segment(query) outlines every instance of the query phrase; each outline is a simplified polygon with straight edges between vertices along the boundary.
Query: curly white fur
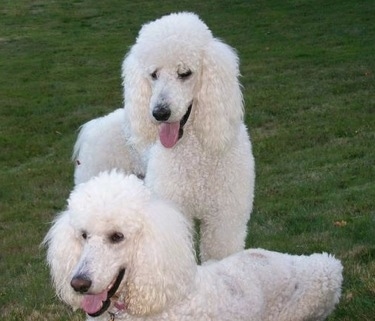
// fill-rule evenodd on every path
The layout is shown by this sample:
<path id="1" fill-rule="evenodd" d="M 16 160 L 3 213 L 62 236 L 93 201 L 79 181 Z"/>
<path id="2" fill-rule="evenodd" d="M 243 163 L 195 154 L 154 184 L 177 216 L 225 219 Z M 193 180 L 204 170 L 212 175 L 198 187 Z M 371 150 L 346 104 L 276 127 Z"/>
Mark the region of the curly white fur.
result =
<path id="1" fill-rule="evenodd" d="M 83 125 L 77 139 L 73 153 L 73 158 L 76 162 L 75 177 L 75 183 L 79 183 L 84 182 L 101 172 L 113 168 L 121 168 L 127 171 L 140 177 L 144 177 L 145 167 L 140 155 L 128 141 L 124 137 L 124 126 L 125 126 L 123 109 L 118 109 L 113 112 L 105 116 L 90 121 Z"/>
<path id="2" fill-rule="evenodd" d="M 342 271 L 341 262 L 327 254 L 314 254 L 310 256 L 296 256 L 258 249 L 253 249 L 240 252 L 220 261 L 196 266 L 191 231 L 185 218 L 170 202 L 159 199 L 133 175 L 127 176 L 113 170 L 109 173 L 103 173 L 86 183 L 76 186 L 70 197 L 67 210 L 58 216 L 44 241 L 48 246 L 48 261 L 57 292 L 61 299 L 73 307 L 88 309 L 87 302 L 92 302 L 99 293 L 104 293 L 105 301 L 107 292 L 120 270 L 125 269 L 125 275 L 116 293 L 112 298 L 109 310 L 91 320 L 109 321 L 109 312 L 116 316 L 115 320 L 169 320 L 190 321 L 226 320 L 281 321 L 324 320 L 340 299 Z M 80 293 L 75 292 L 69 283 L 77 276 L 83 276 L 92 283 Z M 101 307 L 101 301 L 95 303 L 93 313 Z"/>
<path id="3" fill-rule="evenodd" d="M 255 173 L 250 141 L 243 119 L 244 108 L 239 78 L 238 57 L 233 49 L 213 36 L 210 30 L 194 13 L 178 13 L 166 16 L 143 26 L 135 43 L 124 60 L 122 69 L 125 107 L 107 116 L 84 125 L 75 146 L 74 156 L 79 164 L 75 170 L 75 183 L 83 182 L 103 170 L 118 166 L 128 173 L 145 174 L 146 183 L 157 194 L 178 203 L 181 211 L 191 220 L 195 218 L 201 219 L 201 260 L 219 259 L 243 249 L 253 201 Z M 169 110 L 168 119 L 161 120 L 155 115 L 164 110 Z M 180 121 L 188 115 L 189 106 L 191 111 L 183 130 Z M 129 148 L 130 152 L 123 150 Z"/>

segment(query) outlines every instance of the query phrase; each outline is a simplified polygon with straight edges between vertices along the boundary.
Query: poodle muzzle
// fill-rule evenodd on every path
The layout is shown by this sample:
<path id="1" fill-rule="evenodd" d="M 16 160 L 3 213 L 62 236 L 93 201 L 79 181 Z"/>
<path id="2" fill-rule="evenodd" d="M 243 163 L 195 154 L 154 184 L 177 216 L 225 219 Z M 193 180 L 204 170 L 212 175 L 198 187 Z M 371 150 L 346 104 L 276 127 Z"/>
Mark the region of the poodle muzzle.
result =
<path id="1" fill-rule="evenodd" d="M 181 139 L 184 133 L 184 127 L 188 120 L 190 116 L 192 108 L 193 103 L 191 102 L 185 114 L 180 121 L 174 122 L 167 122 L 170 117 L 171 113 L 169 106 L 163 104 L 154 108 L 153 115 L 155 119 L 161 122 L 159 126 L 159 135 L 160 141 L 164 147 L 169 148 L 174 147 L 177 142 Z"/>
<path id="2" fill-rule="evenodd" d="M 107 293 L 106 298 L 102 303 L 101 307 L 98 311 L 91 313 L 86 313 L 92 317 L 97 317 L 104 313 L 110 306 L 111 302 L 111 298 L 114 296 L 120 285 L 122 281 L 125 274 L 125 269 L 121 269 L 115 280 L 113 284 Z M 71 285 L 76 292 L 83 294 L 89 291 L 92 281 L 88 278 L 84 276 L 75 276 L 71 281 Z M 86 295 L 91 295 L 90 293 Z"/>

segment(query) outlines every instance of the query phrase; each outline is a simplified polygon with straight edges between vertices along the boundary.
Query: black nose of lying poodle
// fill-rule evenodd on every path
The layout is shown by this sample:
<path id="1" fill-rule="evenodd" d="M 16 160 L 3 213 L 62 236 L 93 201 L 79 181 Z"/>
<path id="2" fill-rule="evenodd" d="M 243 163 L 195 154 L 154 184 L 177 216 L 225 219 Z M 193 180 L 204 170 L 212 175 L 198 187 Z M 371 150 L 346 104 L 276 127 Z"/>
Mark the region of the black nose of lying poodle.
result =
<path id="1" fill-rule="evenodd" d="M 152 114 L 154 118 L 158 121 L 167 121 L 169 118 L 171 114 L 171 111 L 168 105 L 164 103 L 160 103 L 162 104 L 157 104 L 153 109 Z"/>
<path id="2" fill-rule="evenodd" d="M 73 289 L 77 292 L 84 293 L 88 291 L 91 286 L 92 282 L 87 276 L 83 275 L 76 275 L 78 276 L 74 276 L 70 283 Z"/>

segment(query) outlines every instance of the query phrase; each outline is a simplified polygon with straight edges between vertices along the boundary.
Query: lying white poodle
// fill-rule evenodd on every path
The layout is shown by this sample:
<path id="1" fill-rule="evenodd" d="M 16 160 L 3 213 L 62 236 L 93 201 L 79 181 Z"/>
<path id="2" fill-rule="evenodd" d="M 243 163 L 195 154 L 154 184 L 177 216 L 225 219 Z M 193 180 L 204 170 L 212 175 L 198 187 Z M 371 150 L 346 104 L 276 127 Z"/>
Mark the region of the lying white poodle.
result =
<path id="1" fill-rule="evenodd" d="M 159 199 L 134 175 L 129 176 L 114 171 L 103 173 L 87 182 L 76 186 L 70 197 L 67 210 L 58 216 L 44 241 L 48 246 L 47 257 L 56 290 L 60 298 L 75 309 L 82 308 L 89 315 L 88 320 L 123 320 L 234 321 L 247 320 L 260 321 L 323 320 L 334 308 L 340 297 L 342 277 L 342 267 L 340 261 L 327 254 L 314 254 L 310 256 L 295 256 L 258 249 L 253 249 L 240 252 L 220 261 L 208 263 L 202 266 L 196 266 L 190 226 L 183 215 L 170 202 Z"/>
<path id="2" fill-rule="evenodd" d="M 203 261 L 222 258 L 243 249 L 253 201 L 255 172 L 250 140 L 243 119 L 244 110 L 239 78 L 238 57 L 233 49 L 214 37 L 208 27 L 193 13 L 178 13 L 166 16 L 143 26 L 136 41 L 123 63 L 123 69 L 125 107 L 103 118 L 96 119 L 83 126 L 75 147 L 74 156 L 76 160 L 75 183 L 84 182 L 101 171 L 117 167 L 140 176 L 145 176 L 146 183 L 156 194 L 174 201 L 191 222 L 195 218 L 201 219 L 201 257 Z"/>

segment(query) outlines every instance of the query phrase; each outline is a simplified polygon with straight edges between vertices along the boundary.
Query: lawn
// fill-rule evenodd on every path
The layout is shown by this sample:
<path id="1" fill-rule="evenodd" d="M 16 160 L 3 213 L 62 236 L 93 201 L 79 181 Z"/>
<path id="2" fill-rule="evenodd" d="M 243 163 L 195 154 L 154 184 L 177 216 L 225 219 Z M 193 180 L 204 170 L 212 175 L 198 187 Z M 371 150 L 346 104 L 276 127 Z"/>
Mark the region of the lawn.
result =
<path id="1" fill-rule="evenodd" d="M 370 0 L 348 1 L 295 0 L 279 1 L 224 0 L 212 1 L 92 1 L 3 0 L 0 9 L 0 319 L 9 321 L 84 320 L 83 314 L 72 312 L 55 298 L 45 261 L 45 250 L 39 246 L 55 214 L 63 209 L 73 184 L 73 165 L 70 158 L 79 125 L 122 105 L 120 70 L 122 60 L 142 24 L 172 11 L 195 11 L 208 24 L 215 35 L 237 49 L 241 62 L 242 83 L 246 109 L 246 121 L 252 138 L 257 173 L 255 206 L 249 226 L 247 245 L 296 254 L 305 254 L 324 251 L 332 253 L 342 260 L 344 267 L 344 282 L 341 302 L 328 320 L 375 320 L 375 177 L 375 7 Z"/>

